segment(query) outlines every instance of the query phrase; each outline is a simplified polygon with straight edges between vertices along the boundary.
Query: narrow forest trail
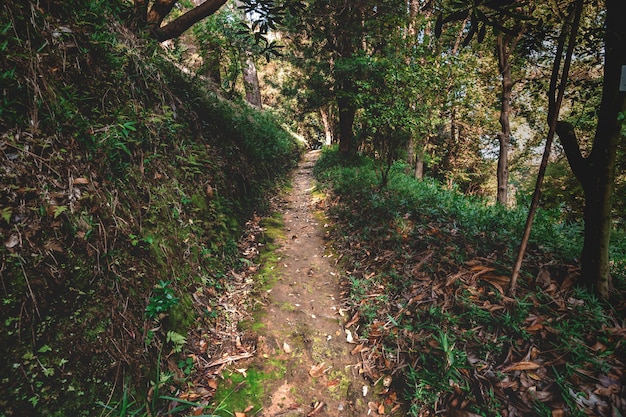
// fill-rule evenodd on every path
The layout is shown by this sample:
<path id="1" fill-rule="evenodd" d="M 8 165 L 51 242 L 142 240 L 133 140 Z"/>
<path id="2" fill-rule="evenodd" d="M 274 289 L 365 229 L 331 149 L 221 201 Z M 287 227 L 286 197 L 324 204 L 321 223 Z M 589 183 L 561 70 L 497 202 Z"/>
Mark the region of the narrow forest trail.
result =
<path id="1" fill-rule="evenodd" d="M 279 254 L 280 260 L 277 269 L 278 280 L 271 290 L 267 291 L 264 314 L 260 315 L 256 356 L 246 366 L 266 373 L 274 372 L 278 360 L 283 370 L 282 377 L 265 381 L 263 407 L 258 415 L 267 417 L 282 416 L 366 416 L 373 401 L 373 389 L 360 374 L 360 361 L 350 353 L 357 344 L 347 342 L 353 337 L 349 330 L 344 329 L 344 322 L 349 319 L 342 309 L 339 277 L 334 256 L 325 254 L 324 226 L 315 215 L 315 204 L 312 194 L 313 186 L 312 169 L 320 153 L 314 151 L 306 154 L 293 175 L 293 189 L 283 202 L 281 207 L 284 223 L 284 238 L 280 243 Z"/>

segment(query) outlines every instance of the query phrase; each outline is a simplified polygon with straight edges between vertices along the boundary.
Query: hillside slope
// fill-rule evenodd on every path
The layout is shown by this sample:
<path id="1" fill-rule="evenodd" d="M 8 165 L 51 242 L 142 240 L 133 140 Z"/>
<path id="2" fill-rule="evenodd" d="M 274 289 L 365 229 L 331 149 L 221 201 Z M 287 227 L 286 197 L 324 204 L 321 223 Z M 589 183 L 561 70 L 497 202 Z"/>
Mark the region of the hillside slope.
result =
<path id="1" fill-rule="evenodd" d="M 0 89 L 2 93 L 0 108 L 0 273 L 2 284 L 2 316 L 0 335 L 0 393 L 0 415 L 93 415 L 103 410 L 95 402 L 121 398 L 122 392 L 146 394 L 151 382 L 159 385 L 157 359 L 181 348 L 182 340 L 197 313 L 192 304 L 192 294 L 200 287 L 217 293 L 224 284 L 225 271 L 237 267 L 237 239 L 248 216 L 265 206 L 268 194 L 298 159 L 299 147 L 271 116 L 219 98 L 204 83 L 184 76 L 166 57 L 159 45 L 138 38 L 120 23 L 128 13 L 121 2 L 68 2 L 49 2 L 44 10 L 38 2 L 10 2 L 0 8 Z"/>

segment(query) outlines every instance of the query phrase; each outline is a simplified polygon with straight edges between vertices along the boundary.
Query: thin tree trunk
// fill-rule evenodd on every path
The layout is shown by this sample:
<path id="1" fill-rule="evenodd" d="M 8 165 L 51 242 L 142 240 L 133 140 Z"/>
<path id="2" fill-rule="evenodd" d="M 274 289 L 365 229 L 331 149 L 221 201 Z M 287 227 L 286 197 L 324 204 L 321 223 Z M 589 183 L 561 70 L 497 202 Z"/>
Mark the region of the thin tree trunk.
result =
<path id="1" fill-rule="evenodd" d="M 246 101 L 257 108 L 262 108 L 262 102 L 258 76 L 255 63 L 252 54 L 248 51 L 244 52 L 245 59 L 242 60 L 242 67 L 244 87 L 246 96 Z"/>
<path id="2" fill-rule="evenodd" d="M 221 86 L 222 81 L 221 72 L 221 54 L 219 50 L 212 50 L 207 53 L 205 60 L 206 76 L 211 80 L 218 86 Z"/>
<path id="3" fill-rule="evenodd" d="M 558 42 L 556 56 L 553 65 L 548 96 L 549 105 L 548 112 L 548 120 L 549 130 L 544 151 L 540 165 L 535 187 L 524 231 L 515 265 L 513 269 L 509 291 L 509 295 L 514 296 L 516 291 L 517 281 L 532 227 L 535 214 L 538 207 L 541 194 L 541 189 L 548 162 L 554 134 L 559 132 L 559 126 L 557 122 L 568 78 L 570 65 L 583 6 L 582 0 L 577 0 L 576 6 L 571 16 L 573 20 L 570 34 L 566 33 L 570 21 L 564 22 Z M 561 71 L 561 62 L 566 40 L 568 45 L 565 55 L 565 61 Z"/>
<path id="4" fill-rule="evenodd" d="M 513 84 L 511 74 L 510 56 L 515 47 L 517 41 L 509 36 L 499 33 L 496 40 L 499 68 L 502 80 L 501 105 L 499 121 L 501 126 L 501 131 L 498 135 L 499 147 L 499 153 L 497 169 L 497 203 L 507 206 L 508 201 L 508 191 L 509 169 L 508 155 L 509 151 L 511 134 L 510 121 L 512 88 Z M 510 49 L 507 43 L 511 42 Z"/>
<path id="5" fill-rule="evenodd" d="M 422 154 L 418 152 L 416 156 L 415 168 L 414 173 L 414 177 L 419 180 L 423 180 L 424 176 L 424 159 L 423 154 Z"/>
<path id="6" fill-rule="evenodd" d="M 408 16 L 408 24 L 405 39 L 409 48 L 409 49 L 414 48 L 417 43 L 417 15 L 418 17 L 420 7 L 419 0 L 407 0 Z M 416 154 L 416 147 L 419 145 L 414 134 L 411 134 L 407 144 L 407 162 L 409 166 L 407 169 L 407 174 L 412 170 L 415 175 L 417 169 L 417 162 L 418 158 Z M 405 62 L 409 67 L 413 58 L 408 53 Z M 413 103 L 412 107 L 415 111 L 416 106 Z M 422 57 L 422 65 L 426 59 Z"/>
<path id="7" fill-rule="evenodd" d="M 324 127 L 325 139 L 324 144 L 328 146 L 333 143 L 333 129 L 330 112 L 330 108 L 326 108 L 325 106 L 321 106 L 319 110 L 320 116 Z"/>

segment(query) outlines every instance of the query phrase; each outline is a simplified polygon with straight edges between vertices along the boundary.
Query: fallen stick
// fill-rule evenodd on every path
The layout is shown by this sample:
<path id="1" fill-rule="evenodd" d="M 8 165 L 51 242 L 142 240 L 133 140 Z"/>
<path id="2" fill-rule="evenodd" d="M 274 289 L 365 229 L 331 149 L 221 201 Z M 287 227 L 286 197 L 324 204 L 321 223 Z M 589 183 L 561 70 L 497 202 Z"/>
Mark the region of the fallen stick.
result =
<path id="1" fill-rule="evenodd" d="M 247 352 L 242 354 L 231 356 L 226 357 L 219 359 L 216 360 L 207 365 L 207 369 L 208 368 L 212 367 L 231 362 L 234 362 L 243 359 L 249 358 L 255 355 L 252 353 Z"/>

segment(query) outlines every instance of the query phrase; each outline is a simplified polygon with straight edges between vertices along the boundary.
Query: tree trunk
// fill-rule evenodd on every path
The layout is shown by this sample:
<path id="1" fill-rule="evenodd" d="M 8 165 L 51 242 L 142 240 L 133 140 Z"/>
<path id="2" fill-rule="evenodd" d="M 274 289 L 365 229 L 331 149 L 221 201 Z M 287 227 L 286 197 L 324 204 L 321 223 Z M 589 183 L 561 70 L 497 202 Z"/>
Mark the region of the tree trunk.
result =
<path id="1" fill-rule="evenodd" d="M 556 131 L 564 149 L 571 168 L 577 178 L 582 184 L 585 198 L 584 219 L 584 242 L 581 257 L 581 282 L 587 287 L 595 290 L 602 298 L 608 298 L 612 286 L 609 263 L 609 248 L 611 228 L 611 213 L 617 139 L 619 138 L 619 129 L 614 136 L 615 147 L 611 151 L 611 147 L 601 150 L 613 141 L 600 140 L 600 120 L 591 155 L 586 158 L 582 157 L 573 126 L 566 122 L 558 122 Z M 606 142 L 601 146 L 596 143 L 600 142 Z"/>
<path id="2" fill-rule="evenodd" d="M 330 106 L 322 106 L 319 110 L 320 116 L 324 127 L 325 139 L 324 145 L 331 145 L 333 142 L 333 134 L 334 130 L 333 126 L 331 113 Z"/>
<path id="3" fill-rule="evenodd" d="M 510 125 L 511 101 L 512 87 L 510 59 L 510 55 L 512 48 L 507 50 L 507 42 L 510 37 L 503 34 L 499 33 L 496 40 L 499 68 L 502 79 L 501 106 L 499 120 L 501 127 L 501 131 L 498 135 L 499 147 L 499 153 L 497 169 L 497 202 L 503 205 L 507 205 L 508 199 L 508 181 L 509 177 L 508 158 L 510 143 L 511 132 Z"/>
<path id="4" fill-rule="evenodd" d="M 352 102 L 352 100 L 344 95 L 337 99 L 339 115 L 339 152 L 345 156 L 352 155 L 354 151 L 354 139 L 353 126 L 356 112 L 356 108 Z"/>
<path id="5" fill-rule="evenodd" d="M 414 177 L 419 180 L 423 180 L 424 176 L 424 159 L 423 154 L 422 154 L 418 152 L 416 156 L 415 169 L 414 173 Z"/>
<path id="6" fill-rule="evenodd" d="M 626 13 L 626 3 L 622 0 L 606 0 L 605 60 L 603 90 L 598 119 L 598 124 L 591 152 L 585 159 L 581 154 L 578 142 L 572 125 L 566 122 L 558 122 L 557 131 L 573 173 L 582 184 L 585 196 L 585 207 L 584 214 L 585 222 L 584 243 L 581 259 L 581 281 L 588 287 L 593 288 L 600 297 L 608 299 L 612 286 L 610 273 L 609 254 L 610 235 L 612 226 L 611 217 L 617 147 L 621 134 L 623 120 L 618 115 L 626 113 L 626 91 L 620 91 L 620 80 L 623 68 L 626 64 L 626 50 L 623 46 L 623 42 L 626 37 L 626 27 L 621 19 Z"/>
<path id="7" fill-rule="evenodd" d="M 405 39 L 410 48 L 414 48 L 417 43 L 417 24 L 416 20 L 420 9 L 420 5 L 418 0 L 408 0 L 407 3 L 408 13 L 409 11 L 407 29 Z M 410 174 L 412 170 L 414 175 L 417 175 L 417 169 L 418 157 L 416 151 L 416 146 L 418 146 L 415 135 L 411 133 L 407 145 L 407 162 L 409 165 L 407 169 L 407 174 Z M 412 58 L 408 53 L 405 61 L 406 65 L 410 67 Z M 422 57 L 421 62 L 423 66 L 425 62 L 425 57 Z M 414 103 L 412 106 L 414 112 L 416 107 Z"/>
<path id="8" fill-rule="evenodd" d="M 262 108 L 261 94 L 256 66 L 252 55 L 249 51 L 245 51 L 245 59 L 242 60 L 242 67 L 244 86 L 246 97 L 246 101 L 252 105 L 260 109 Z"/>
<path id="9" fill-rule="evenodd" d="M 133 29 L 144 30 L 147 24 L 147 19 L 148 9 L 147 0 L 134 0 L 134 18 L 132 22 Z"/>
<path id="10" fill-rule="evenodd" d="M 147 15 L 147 23 L 153 28 L 159 28 L 164 19 L 171 11 L 177 2 L 177 0 L 155 0 Z"/>
<path id="11" fill-rule="evenodd" d="M 221 86 L 222 81 L 221 74 L 221 61 L 222 57 L 218 45 L 214 49 L 207 51 L 204 62 L 205 74 L 208 78 L 214 82 L 217 86 Z"/>
<path id="12" fill-rule="evenodd" d="M 148 23 L 152 25 L 152 31 L 156 39 L 161 42 L 178 37 L 197 22 L 215 13 L 222 5 L 226 3 L 226 0 L 208 0 L 196 7 L 195 7 L 162 27 L 160 25 L 167 14 L 161 16 L 162 12 L 155 14 L 153 18 L 158 20 L 158 24 L 148 19 Z M 171 2 L 173 6 L 177 1 L 169 0 L 161 0 L 161 2 L 167 3 Z M 151 13 L 155 6 L 152 6 Z M 156 18 L 159 16 L 160 20 Z"/>
<path id="13" fill-rule="evenodd" d="M 610 237 L 612 224 L 611 219 L 612 179 L 611 184 L 607 183 L 609 173 L 602 173 L 598 178 L 598 188 L 594 187 L 585 191 L 585 200 L 584 219 L 585 223 L 583 248 L 581 256 L 581 271 L 582 283 L 587 287 L 593 289 L 603 298 L 607 299 L 612 285 L 610 271 L 609 255 Z"/>

